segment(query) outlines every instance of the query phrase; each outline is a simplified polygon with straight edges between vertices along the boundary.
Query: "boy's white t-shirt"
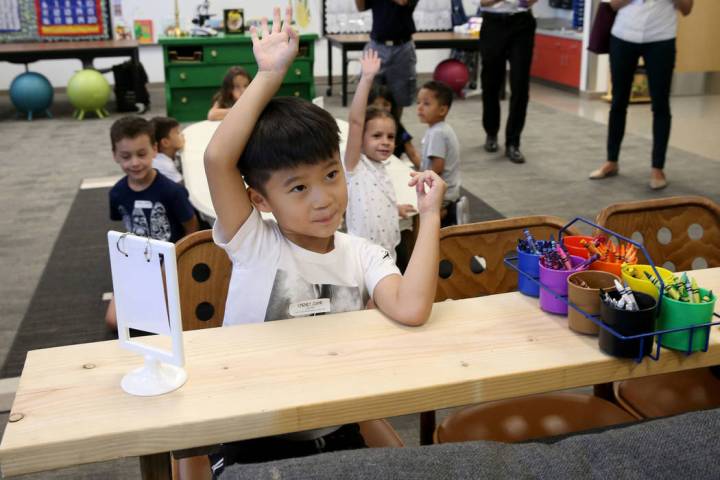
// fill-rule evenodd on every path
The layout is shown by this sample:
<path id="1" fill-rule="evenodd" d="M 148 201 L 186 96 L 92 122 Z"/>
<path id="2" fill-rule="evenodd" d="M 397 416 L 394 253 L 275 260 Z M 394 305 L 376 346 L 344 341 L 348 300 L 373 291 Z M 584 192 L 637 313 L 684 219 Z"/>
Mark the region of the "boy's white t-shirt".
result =
<path id="1" fill-rule="evenodd" d="M 257 210 L 253 209 L 251 214 L 232 239 L 226 243 L 217 221 L 213 228 L 213 240 L 227 252 L 232 262 L 232 271 L 225 309 L 224 326 L 286 319 L 297 317 L 362 310 L 373 293 L 375 287 L 380 280 L 389 275 L 400 274 L 389 252 L 365 239 L 340 232 L 335 233 L 333 251 L 323 254 L 313 252 L 302 248 L 285 238 L 274 220 L 263 220 Z"/>
<path id="2" fill-rule="evenodd" d="M 347 229 L 350 234 L 365 238 L 376 244 L 380 245 L 390 252 L 391 256 L 395 259 L 395 248 L 400 242 L 399 216 L 395 191 L 389 175 L 386 170 L 386 162 L 377 162 L 371 160 L 362 154 L 359 162 L 353 171 L 347 171 L 348 197 L 348 205 L 346 213 L 346 219 Z"/>
<path id="3" fill-rule="evenodd" d="M 172 158 L 158 151 L 152 162 L 152 167 L 171 180 L 177 183 L 181 182 L 183 178 Z"/>

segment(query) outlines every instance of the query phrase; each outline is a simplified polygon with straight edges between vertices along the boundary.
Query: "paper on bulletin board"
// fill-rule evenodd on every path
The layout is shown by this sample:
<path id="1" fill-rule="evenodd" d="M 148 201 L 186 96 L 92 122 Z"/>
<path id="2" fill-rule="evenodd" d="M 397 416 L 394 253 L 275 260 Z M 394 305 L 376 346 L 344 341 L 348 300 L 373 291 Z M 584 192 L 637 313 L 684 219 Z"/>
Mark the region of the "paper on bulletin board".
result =
<path id="1" fill-rule="evenodd" d="M 114 296 L 118 323 L 119 327 L 127 327 L 147 332 L 166 335 L 170 335 L 170 326 L 161 257 L 151 249 L 146 253 L 146 242 L 129 235 L 118 240 L 119 248 L 114 251 L 110 246 Z"/>
<path id="2" fill-rule="evenodd" d="M 38 33 L 42 37 L 53 36 L 73 36 L 100 35 L 104 33 L 104 11 L 100 0 L 35 0 L 35 7 L 37 19 Z"/>
<path id="3" fill-rule="evenodd" d="M 0 0 L 0 32 L 16 32 L 21 31 L 20 13 L 18 0 Z"/>

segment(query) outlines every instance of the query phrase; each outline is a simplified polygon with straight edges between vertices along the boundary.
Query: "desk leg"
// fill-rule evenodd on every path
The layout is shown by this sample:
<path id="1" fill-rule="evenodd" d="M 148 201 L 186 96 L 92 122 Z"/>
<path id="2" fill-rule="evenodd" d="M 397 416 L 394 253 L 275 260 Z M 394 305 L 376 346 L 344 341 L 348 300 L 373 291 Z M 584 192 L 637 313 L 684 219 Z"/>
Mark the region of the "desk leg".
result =
<path id="1" fill-rule="evenodd" d="M 436 424 L 436 411 L 429 411 L 425 412 L 420 412 L 420 445 L 429 445 L 433 444 L 433 436 Z"/>
<path id="2" fill-rule="evenodd" d="M 171 469 L 170 453 L 165 452 L 151 455 L 140 456 L 140 461 L 142 480 L 171 480 L 172 476 Z"/>
<path id="3" fill-rule="evenodd" d="M 332 96 L 332 74 L 333 76 L 332 69 L 333 65 L 332 64 L 332 46 L 331 42 L 327 39 L 328 51 L 327 53 L 328 57 L 328 86 L 326 92 L 326 96 Z"/>
<path id="4" fill-rule="evenodd" d="M 347 55 L 347 50 L 343 44 L 342 51 L 342 106 L 345 107 L 347 106 L 348 87 L 347 84 L 348 79 L 347 78 L 347 68 L 348 64 Z"/>

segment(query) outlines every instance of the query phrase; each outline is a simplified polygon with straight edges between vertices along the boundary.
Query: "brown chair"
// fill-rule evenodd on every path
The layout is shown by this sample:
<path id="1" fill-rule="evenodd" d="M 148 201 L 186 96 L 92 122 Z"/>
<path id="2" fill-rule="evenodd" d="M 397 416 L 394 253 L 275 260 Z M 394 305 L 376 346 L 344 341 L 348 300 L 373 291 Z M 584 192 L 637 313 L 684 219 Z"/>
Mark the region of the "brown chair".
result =
<path id="1" fill-rule="evenodd" d="M 440 235 L 440 276 L 434 301 L 469 298 L 483 295 L 509 292 L 517 289 L 517 273 L 503 264 L 504 257 L 510 254 L 515 255 L 518 238 L 522 237 L 524 229 L 529 229 L 537 239 L 547 239 L 552 235 L 557 239 L 559 230 L 567 223 L 558 217 L 548 216 L 528 216 L 453 226 L 442 229 Z M 577 234 L 577 230 L 572 229 L 569 234 Z"/>
<path id="2" fill-rule="evenodd" d="M 433 412 L 423 412 L 421 419 L 421 441 L 425 444 L 434 440 L 439 443 L 480 439 L 490 439 L 504 441 L 517 441 L 579 431 L 586 429 L 631 421 L 632 417 L 617 406 L 590 395 L 558 393 L 552 393 L 516 399 L 506 400 L 458 409 L 450 414 L 432 435 L 436 420 Z M 503 264 L 503 257 L 516 251 L 517 241 L 528 228 L 537 239 L 547 239 L 551 234 L 557 239 L 559 230 L 567 223 L 559 218 L 544 216 L 528 216 L 442 228 L 440 236 L 440 254 L 441 262 L 436 301 L 467 298 L 482 295 L 508 292 L 517 289 L 517 273 Z M 523 432 L 507 430 L 520 417 L 527 417 L 526 422 L 533 427 Z M 584 405 L 594 410 L 587 411 L 570 406 Z M 496 436 L 491 438 L 480 432 L 496 432 Z M 568 234 L 578 234 L 577 230 L 569 229 Z M 596 416 L 595 411 L 604 413 Z"/>
<path id="3" fill-rule="evenodd" d="M 177 242 L 176 249 L 177 267 L 183 330 L 190 330 L 219 327 L 222 325 L 231 272 L 231 263 L 227 254 L 213 242 L 211 230 L 202 230 L 189 235 Z M 369 447 L 400 447 L 405 446 L 397 433 L 384 418 L 359 422 L 361 434 Z"/>
<path id="4" fill-rule="evenodd" d="M 597 217 L 597 223 L 625 236 L 643 240 L 643 244 L 656 264 L 678 271 L 720 266 L 720 206 L 707 198 L 695 196 L 680 196 L 661 199 L 615 204 L 604 209 Z M 616 382 L 613 386 L 615 397 L 622 406 L 639 418 L 659 417 L 696 410 L 720 407 L 720 381 L 706 368 Z"/>
<path id="5" fill-rule="evenodd" d="M 585 430 L 636 421 L 634 417 L 614 404 L 594 396 L 574 393 L 558 392 L 524 397 L 508 401 L 497 401 L 464 408 L 447 417 L 439 426 L 435 433 L 435 443 L 447 443 L 477 440 L 486 440 L 510 443 L 525 441 L 544 437 L 562 435 Z"/>

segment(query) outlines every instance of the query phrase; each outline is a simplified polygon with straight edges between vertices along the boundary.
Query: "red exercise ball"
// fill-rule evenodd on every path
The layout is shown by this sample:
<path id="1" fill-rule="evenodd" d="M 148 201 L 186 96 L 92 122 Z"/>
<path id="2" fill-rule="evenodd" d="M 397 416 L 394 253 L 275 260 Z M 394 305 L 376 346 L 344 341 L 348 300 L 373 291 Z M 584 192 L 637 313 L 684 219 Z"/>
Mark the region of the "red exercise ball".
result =
<path id="1" fill-rule="evenodd" d="M 455 59 L 448 59 L 439 63 L 435 69 L 433 75 L 433 80 L 442 82 L 446 84 L 459 96 L 463 95 L 462 90 L 468 82 L 470 77 L 468 67 L 462 62 Z"/>

